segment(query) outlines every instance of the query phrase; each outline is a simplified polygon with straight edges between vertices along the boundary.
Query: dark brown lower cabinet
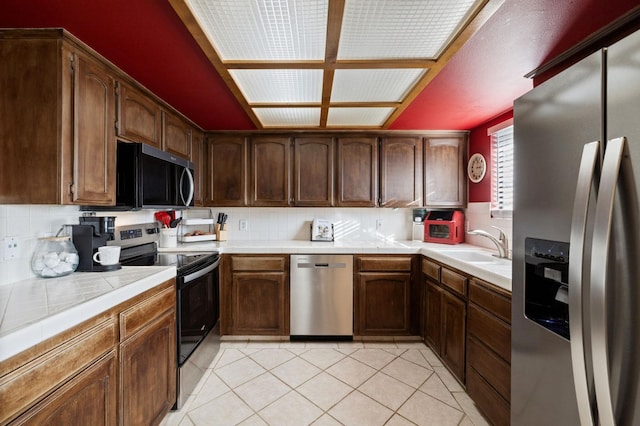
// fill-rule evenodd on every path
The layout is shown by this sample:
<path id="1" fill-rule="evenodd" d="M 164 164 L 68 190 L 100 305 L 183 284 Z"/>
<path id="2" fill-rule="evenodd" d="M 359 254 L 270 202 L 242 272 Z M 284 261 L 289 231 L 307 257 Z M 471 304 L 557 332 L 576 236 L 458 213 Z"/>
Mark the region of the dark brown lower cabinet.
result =
<path id="1" fill-rule="evenodd" d="M 74 378 L 23 414 L 12 423 L 18 425 L 71 425 L 80 423 L 89 425 L 117 425 L 117 395 L 116 350 L 112 351 Z"/>
<path id="2" fill-rule="evenodd" d="M 472 279 L 469 288 L 469 304 L 467 348 L 467 391 L 469 395 L 476 403 L 479 409 L 495 426 L 510 425 L 510 380 L 511 338 L 510 315 L 511 302 L 510 293 L 477 279 Z"/>
<path id="3" fill-rule="evenodd" d="M 465 380 L 465 369 L 467 318 L 467 304 L 466 300 L 467 278 L 459 273 L 430 260 L 422 259 L 422 270 L 425 281 L 424 322 L 423 327 L 425 341 L 440 358 L 462 384 Z"/>
<path id="4" fill-rule="evenodd" d="M 276 335 L 285 336 L 289 334 L 289 280 L 288 276 L 289 264 L 289 256 L 232 255 L 223 257 L 222 267 L 221 310 L 221 334 L 242 335 Z"/>
<path id="5" fill-rule="evenodd" d="M 237 272 L 233 274 L 232 295 L 232 304 L 234 312 L 232 326 L 233 334 L 259 335 L 265 334 L 284 335 L 286 326 L 284 313 L 285 306 L 289 301 L 285 299 L 285 276 L 284 272 Z"/>
<path id="6" fill-rule="evenodd" d="M 386 255 L 388 256 L 355 256 L 354 261 L 355 268 L 354 275 L 354 334 L 366 336 L 384 336 L 417 334 L 419 329 L 419 287 L 413 283 L 415 274 L 412 272 L 417 269 L 417 258 L 413 256 Z"/>
<path id="7" fill-rule="evenodd" d="M 122 425 L 159 424 L 176 401 L 176 356 L 175 349 L 176 333 L 175 312 L 168 312 L 122 343 L 120 347 L 121 417 Z"/>
<path id="8" fill-rule="evenodd" d="M 443 361 L 447 365 L 457 378 L 464 382 L 465 374 L 465 352 L 466 348 L 465 344 L 466 330 L 466 312 L 467 310 L 465 301 L 445 290 L 443 292 L 441 310 L 441 350 L 440 354 Z"/>
<path id="9" fill-rule="evenodd" d="M 371 273 L 360 273 L 358 285 L 359 301 L 359 312 L 358 319 L 360 335 L 375 335 L 408 334 L 410 330 L 410 305 L 411 273 Z"/>

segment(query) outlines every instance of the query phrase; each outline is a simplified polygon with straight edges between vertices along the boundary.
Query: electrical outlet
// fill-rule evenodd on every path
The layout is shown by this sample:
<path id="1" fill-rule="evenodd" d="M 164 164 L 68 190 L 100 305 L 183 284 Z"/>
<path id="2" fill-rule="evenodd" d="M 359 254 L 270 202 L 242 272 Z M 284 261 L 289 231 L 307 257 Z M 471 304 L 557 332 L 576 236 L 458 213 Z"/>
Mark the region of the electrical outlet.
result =
<path id="1" fill-rule="evenodd" d="M 241 219 L 239 222 L 239 230 L 242 231 L 247 231 L 248 229 L 248 221 L 245 219 Z"/>
<path id="2" fill-rule="evenodd" d="M 376 229 L 379 230 L 382 228 L 383 224 L 382 220 L 378 219 L 377 221 L 376 219 Z"/>
<path id="3" fill-rule="evenodd" d="M 17 258 L 19 249 L 17 237 L 5 237 L 3 241 L 4 245 L 4 260 L 14 259 Z"/>

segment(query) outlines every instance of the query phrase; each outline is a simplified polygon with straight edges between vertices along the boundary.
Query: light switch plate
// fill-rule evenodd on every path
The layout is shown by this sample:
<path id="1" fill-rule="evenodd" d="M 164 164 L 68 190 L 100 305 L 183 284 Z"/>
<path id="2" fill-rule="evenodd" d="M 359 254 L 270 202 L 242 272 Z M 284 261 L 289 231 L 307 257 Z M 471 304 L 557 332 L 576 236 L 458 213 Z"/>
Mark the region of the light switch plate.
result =
<path id="1" fill-rule="evenodd" d="M 241 219 L 239 222 L 239 230 L 242 231 L 247 231 L 248 229 L 248 221 L 245 219 Z"/>

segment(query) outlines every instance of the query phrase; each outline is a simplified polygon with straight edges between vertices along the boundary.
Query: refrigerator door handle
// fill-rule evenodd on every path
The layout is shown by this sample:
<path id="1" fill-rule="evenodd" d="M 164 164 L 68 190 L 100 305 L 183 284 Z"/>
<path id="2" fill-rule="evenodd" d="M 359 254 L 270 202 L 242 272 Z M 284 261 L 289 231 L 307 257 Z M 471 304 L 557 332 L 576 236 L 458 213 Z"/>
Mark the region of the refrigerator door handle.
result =
<path id="1" fill-rule="evenodd" d="M 615 426 L 615 419 L 611 394 L 609 370 L 607 325 L 606 294 L 609 250 L 611 242 L 611 236 L 613 217 L 613 206 L 623 157 L 629 155 L 625 137 L 613 139 L 608 141 L 604 158 L 598 198 L 596 208 L 592 252 L 591 279 L 591 340 L 592 346 L 594 379 L 600 425 L 605 426 Z"/>
<path id="2" fill-rule="evenodd" d="M 594 399 L 589 390 L 585 358 L 585 352 L 583 318 L 583 303 L 587 288 L 583 293 L 583 275 L 587 220 L 589 204 L 600 150 L 600 141 L 594 141 L 584 146 L 579 170 L 571 225 L 569 263 L 569 307 L 570 345 L 573 376 L 580 420 L 580 424 L 584 426 L 590 426 L 594 425 L 592 401 Z"/>

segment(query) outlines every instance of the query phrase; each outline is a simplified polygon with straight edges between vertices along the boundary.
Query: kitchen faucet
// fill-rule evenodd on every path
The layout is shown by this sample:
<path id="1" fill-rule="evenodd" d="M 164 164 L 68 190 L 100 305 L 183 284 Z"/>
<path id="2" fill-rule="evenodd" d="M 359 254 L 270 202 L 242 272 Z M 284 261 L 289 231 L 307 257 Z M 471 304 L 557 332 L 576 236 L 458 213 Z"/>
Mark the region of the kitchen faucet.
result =
<path id="1" fill-rule="evenodd" d="M 491 226 L 500 232 L 498 239 L 491 234 L 483 230 L 471 230 L 467 232 L 467 234 L 474 235 L 478 235 L 483 236 L 488 238 L 497 246 L 498 250 L 498 255 L 493 255 L 499 258 L 503 258 L 508 259 L 509 257 L 508 243 L 507 238 L 504 232 L 499 228 L 495 226 Z"/>

